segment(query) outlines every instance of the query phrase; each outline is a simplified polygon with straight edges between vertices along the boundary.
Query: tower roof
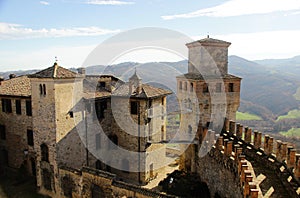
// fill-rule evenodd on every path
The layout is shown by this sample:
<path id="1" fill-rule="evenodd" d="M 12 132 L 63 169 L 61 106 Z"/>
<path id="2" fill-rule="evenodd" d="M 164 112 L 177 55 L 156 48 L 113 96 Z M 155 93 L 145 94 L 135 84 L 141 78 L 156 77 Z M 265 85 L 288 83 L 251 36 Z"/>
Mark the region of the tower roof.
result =
<path id="1" fill-rule="evenodd" d="M 77 77 L 77 73 L 74 72 L 64 68 L 60 66 L 55 62 L 54 65 L 48 68 L 31 75 L 28 77 L 35 78 L 53 78 L 60 79 L 69 78 L 73 78 Z"/>
<path id="2" fill-rule="evenodd" d="M 136 69 L 135 67 L 135 72 L 134 73 L 129 79 L 129 81 L 131 81 L 134 80 L 132 81 L 137 80 L 143 80 L 141 78 L 137 73 Z"/>
<path id="3" fill-rule="evenodd" d="M 189 43 L 186 44 L 187 47 L 202 46 L 215 46 L 224 47 L 228 47 L 232 44 L 231 43 L 226 41 L 210 38 L 209 36 L 206 38 L 202 39 Z"/>

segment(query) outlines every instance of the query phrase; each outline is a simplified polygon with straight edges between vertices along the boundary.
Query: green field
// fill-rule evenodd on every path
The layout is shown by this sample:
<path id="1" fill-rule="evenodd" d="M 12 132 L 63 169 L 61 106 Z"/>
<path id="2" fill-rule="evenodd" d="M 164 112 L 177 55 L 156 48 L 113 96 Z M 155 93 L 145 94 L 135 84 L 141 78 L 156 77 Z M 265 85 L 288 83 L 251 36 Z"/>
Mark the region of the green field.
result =
<path id="1" fill-rule="evenodd" d="M 296 100 L 300 100 L 300 87 L 299 87 L 294 95 L 293 95 Z"/>
<path id="2" fill-rule="evenodd" d="M 300 118 L 300 110 L 296 109 L 289 111 L 287 115 L 283 115 L 278 117 L 276 121 L 278 121 L 284 119 L 289 119 Z"/>
<path id="3" fill-rule="evenodd" d="M 241 112 L 237 112 L 236 115 L 236 120 L 262 120 L 262 118 L 254 114 L 247 113 L 247 112 L 245 113 Z"/>
<path id="4" fill-rule="evenodd" d="M 293 128 L 288 131 L 286 132 L 280 132 L 280 134 L 285 136 L 292 137 L 300 137 L 300 128 Z"/>

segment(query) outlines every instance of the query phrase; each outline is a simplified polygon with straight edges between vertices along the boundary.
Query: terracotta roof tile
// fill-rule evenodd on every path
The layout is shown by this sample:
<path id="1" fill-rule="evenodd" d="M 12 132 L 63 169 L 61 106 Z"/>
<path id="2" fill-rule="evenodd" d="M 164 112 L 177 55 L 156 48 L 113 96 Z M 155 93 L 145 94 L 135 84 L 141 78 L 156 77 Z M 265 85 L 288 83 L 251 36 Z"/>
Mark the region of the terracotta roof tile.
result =
<path id="1" fill-rule="evenodd" d="M 207 76 L 205 76 L 205 79 L 201 74 L 193 73 L 188 73 L 184 74 L 176 77 L 181 78 L 183 78 L 197 80 L 212 79 L 221 78 L 218 76 L 213 75 Z M 221 77 L 223 79 L 240 79 L 242 78 L 229 74 L 227 74 Z"/>
<path id="2" fill-rule="evenodd" d="M 152 98 L 165 95 L 168 95 L 172 93 L 171 91 L 160 88 L 155 87 L 147 84 L 142 84 L 142 90 L 140 94 L 136 94 L 136 92 L 134 92 L 129 95 L 129 83 L 126 83 L 122 85 L 115 90 L 112 95 L 115 96 L 128 97 L 145 98 Z"/>
<path id="3" fill-rule="evenodd" d="M 27 77 L 29 76 L 22 76 L 18 77 L 6 80 L 1 82 L 0 89 L 0 95 L 15 96 L 23 96 L 27 97 L 31 96 L 31 85 L 30 78 Z"/>
<path id="4" fill-rule="evenodd" d="M 35 78 L 59 78 L 57 79 L 66 78 L 74 78 L 78 76 L 78 74 L 74 72 L 64 68 L 60 66 L 56 63 L 54 65 L 48 68 L 31 75 L 30 76 L 30 77 Z"/>

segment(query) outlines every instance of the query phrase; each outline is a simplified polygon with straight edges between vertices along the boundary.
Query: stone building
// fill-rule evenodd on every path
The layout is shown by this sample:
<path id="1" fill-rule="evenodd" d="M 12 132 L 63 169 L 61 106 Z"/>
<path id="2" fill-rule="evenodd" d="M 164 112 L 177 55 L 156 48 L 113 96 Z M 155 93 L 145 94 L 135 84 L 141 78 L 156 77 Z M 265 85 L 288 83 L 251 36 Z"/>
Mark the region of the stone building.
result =
<path id="1" fill-rule="evenodd" d="M 10 75 L 10 79 L 5 81 L 1 78 L 0 85 L 0 109 L 1 107 L 0 114 L 0 170 L 3 170 L 4 166 L 8 165 L 13 168 L 20 168 L 22 165 L 30 174 L 35 175 L 36 163 L 36 157 L 34 154 L 34 148 L 32 118 L 31 88 L 30 79 L 26 76 L 15 77 L 14 75 Z"/>
<path id="2" fill-rule="evenodd" d="M 55 63 L 53 66 L 31 75 L 12 78 L 1 82 L 0 89 L 2 109 L 0 116 L 1 138 L 0 142 L 1 154 L 1 169 L 6 165 L 13 168 L 19 168 L 24 165 L 32 175 L 36 175 L 38 188 L 40 193 L 54 197 L 60 194 L 61 182 L 59 175 L 59 167 L 65 167 L 79 169 L 85 166 L 117 174 L 121 180 L 142 185 L 155 178 L 158 171 L 162 168 L 166 151 L 163 142 L 166 136 L 165 127 L 166 96 L 172 93 L 166 90 L 142 83 L 142 79 L 135 72 L 127 83 L 111 75 L 93 76 L 85 75 L 84 69 L 80 69 L 78 73 L 66 69 Z"/>
<path id="3" fill-rule="evenodd" d="M 191 170 L 195 171 L 195 166 L 192 162 L 195 157 L 192 146 L 188 144 L 193 142 L 195 135 L 202 140 L 205 138 L 204 129 L 210 128 L 218 132 L 222 130 L 225 118 L 230 120 L 234 120 L 240 103 L 240 86 L 241 78 L 235 76 L 228 73 L 228 48 L 231 44 L 228 42 L 219 40 L 208 37 L 204 39 L 196 41 L 186 44 L 189 51 L 188 73 L 177 77 L 177 91 L 178 99 L 181 105 L 181 123 L 180 128 L 182 140 L 187 142 L 187 145 L 182 145 L 182 150 L 186 151 L 182 156 L 182 162 L 185 168 Z"/>

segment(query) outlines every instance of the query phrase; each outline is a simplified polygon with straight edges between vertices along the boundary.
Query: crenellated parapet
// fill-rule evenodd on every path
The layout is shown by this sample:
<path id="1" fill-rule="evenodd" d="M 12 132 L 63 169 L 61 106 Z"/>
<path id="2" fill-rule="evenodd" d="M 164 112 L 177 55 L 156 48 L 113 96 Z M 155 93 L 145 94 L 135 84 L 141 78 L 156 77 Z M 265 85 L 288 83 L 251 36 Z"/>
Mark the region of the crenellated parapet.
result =
<path id="1" fill-rule="evenodd" d="M 253 160 L 259 164 L 265 169 L 272 170 L 291 197 L 298 197 L 300 192 L 300 185 L 299 181 L 300 177 L 300 154 L 296 154 L 296 150 L 292 144 L 280 140 L 276 140 L 268 135 L 264 135 L 256 130 L 251 129 L 233 121 L 225 120 L 224 126 L 224 130 L 216 141 L 216 148 L 229 157 L 233 157 L 238 160 L 239 166 L 238 173 L 241 179 L 241 184 L 243 184 L 244 191 L 244 195 L 250 195 L 251 191 L 247 188 L 253 184 L 250 178 L 246 179 L 247 175 L 251 176 L 248 170 L 247 172 L 247 164 L 242 156 L 244 155 L 246 159 L 250 159 Z M 252 190 L 255 195 L 256 190 Z"/>

